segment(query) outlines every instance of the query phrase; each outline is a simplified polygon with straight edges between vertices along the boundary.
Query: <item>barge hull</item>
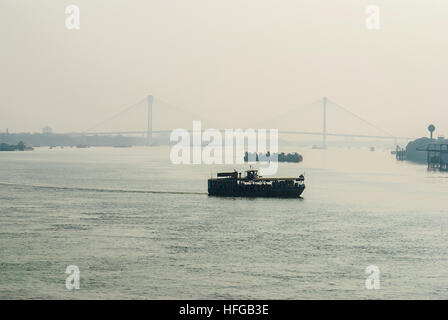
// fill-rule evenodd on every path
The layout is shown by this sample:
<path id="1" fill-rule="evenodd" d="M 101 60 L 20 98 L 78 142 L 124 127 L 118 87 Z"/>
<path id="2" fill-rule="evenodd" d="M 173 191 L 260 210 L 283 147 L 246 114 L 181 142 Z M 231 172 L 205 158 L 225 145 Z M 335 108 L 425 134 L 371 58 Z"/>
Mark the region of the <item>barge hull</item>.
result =
<path id="1" fill-rule="evenodd" d="M 245 177 L 241 177 L 241 173 L 236 171 L 232 172 L 221 172 L 217 173 L 217 178 L 210 178 L 208 181 L 208 193 L 210 196 L 233 197 L 248 197 L 293 198 L 298 198 L 303 192 L 305 187 L 303 174 L 296 178 L 264 178 L 258 175 L 257 170 L 248 170 Z"/>
<path id="2" fill-rule="evenodd" d="M 250 191 L 244 190 L 226 191 L 222 191 L 216 192 L 218 191 L 209 190 L 209 196 L 226 197 L 259 197 L 282 198 L 296 198 L 300 197 L 306 187 L 304 186 L 296 190 L 286 191 Z"/>

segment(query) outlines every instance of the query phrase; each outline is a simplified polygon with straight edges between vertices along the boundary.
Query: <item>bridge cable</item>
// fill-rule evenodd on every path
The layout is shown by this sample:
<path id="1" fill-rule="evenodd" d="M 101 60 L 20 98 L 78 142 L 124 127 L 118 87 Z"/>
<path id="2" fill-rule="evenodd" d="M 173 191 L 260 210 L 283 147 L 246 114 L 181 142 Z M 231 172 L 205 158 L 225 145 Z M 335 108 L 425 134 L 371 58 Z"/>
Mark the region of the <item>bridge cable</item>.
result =
<path id="1" fill-rule="evenodd" d="M 328 102 L 329 102 L 337 107 L 350 114 L 359 120 L 380 131 L 391 137 L 395 137 L 396 136 L 383 129 L 373 124 L 368 121 L 357 115 L 351 111 L 336 103 L 329 99 L 328 98 Z"/>
<path id="2" fill-rule="evenodd" d="M 198 120 L 202 120 L 212 124 L 218 124 L 214 121 L 210 120 L 204 117 L 185 109 L 178 107 L 163 100 L 159 98 L 155 97 L 154 96 L 154 100 L 176 110 L 186 113 Z"/>
<path id="3" fill-rule="evenodd" d="M 317 103 L 321 102 L 322 100 L 321 101 L 320 99 L 315 101 L 298 107 L 287 111 L 275 116 L 272 118 L 267 119 L 257 124 L 259 125 L 256 126 L 259 126 L 268 122 L 271 122 L 282 118 L 286 116 L 290 116 L 291 114 L 292 113 L 304 110 L 305 109 L 312 106 Z"/>
<path id="4" fill-rule="evenodd" d="M 118 113 L 114 115 L 109 117 L 84 131 L 85 132 L 89 132 L 93 129 L 103 124 L 112 120 L 125 113 L 131 109 L 135 107 L 146 100 L 147 99 L 146 97 L 129 106 L 123 110 Z"/>

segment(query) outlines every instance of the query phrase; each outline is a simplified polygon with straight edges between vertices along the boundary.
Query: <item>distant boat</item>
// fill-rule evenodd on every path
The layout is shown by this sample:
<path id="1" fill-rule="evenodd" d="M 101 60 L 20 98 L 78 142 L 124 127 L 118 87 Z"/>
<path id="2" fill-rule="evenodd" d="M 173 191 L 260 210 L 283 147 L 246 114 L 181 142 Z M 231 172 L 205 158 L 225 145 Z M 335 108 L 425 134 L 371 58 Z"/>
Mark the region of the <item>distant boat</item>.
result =
<path id="1" fill-rule="evenodd" d="M 76 148 L 89 148 L 91 147 L 83 144 L 78 144 L 80 145 L 76 145 Z"/>

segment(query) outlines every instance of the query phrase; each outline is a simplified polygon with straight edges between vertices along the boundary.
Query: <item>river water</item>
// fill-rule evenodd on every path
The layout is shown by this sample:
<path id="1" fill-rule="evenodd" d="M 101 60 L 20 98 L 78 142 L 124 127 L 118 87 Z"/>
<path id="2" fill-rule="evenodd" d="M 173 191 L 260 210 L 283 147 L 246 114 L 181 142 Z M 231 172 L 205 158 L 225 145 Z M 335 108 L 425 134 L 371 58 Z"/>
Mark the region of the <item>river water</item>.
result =
<path id="1" fill-rule="evenodd" d="M 38 148 L 29 152 L 0 152 L 0 298 L 37 299 L 348 299 L 448 298 L 448 212 L 446 208 L 448 189 L 448 174 L 427 171 L 426 166 L 397 161 L 387 150 L 370 151 L 361 149 L 298 150 L 304 157 L 303 163 L 281 163 L 277 176 L 297 176 L 304 172 L 307 187 L 301 199 L 269 199 L 215 198 L 207 196 L 207 178 L 219 169 L 234 170 L 234 166 L 176 165 L 169 163 L 169 147 L 137 147 L 126 149 L 115 148 L 61 149 Z M 68 265 L 77 265 L 80 271 L 80 290 L 67 290 L 65 269 Z M 366 289 L 366 267 L 371 265 L 379 267 L 380 290 Z"/>

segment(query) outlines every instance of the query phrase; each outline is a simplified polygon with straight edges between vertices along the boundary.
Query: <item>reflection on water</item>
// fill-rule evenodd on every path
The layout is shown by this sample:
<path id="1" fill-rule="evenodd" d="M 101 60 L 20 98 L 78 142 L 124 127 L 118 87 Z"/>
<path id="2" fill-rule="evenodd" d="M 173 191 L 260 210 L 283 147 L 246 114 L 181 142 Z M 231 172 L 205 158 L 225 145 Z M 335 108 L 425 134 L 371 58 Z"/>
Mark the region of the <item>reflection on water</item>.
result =
<path id="1" fill-rule="evenodd" d="M 229 166 L 209 166 L 201 165 L 177 166 L 169 164 L 169 149 L 165 147 L 142 148 L 38 149 L 32 152 L 0 153 L 0 298 L 185 298 L 425 298 L 440 299 L 448 297 L 447 238 L 448 214 L 444 204 L 448 189 L 448 174 L 427 171 L 425 166 L 396 161 L 387 150 L 372 152 L 358 149 L 298 150 L 305 158 L 301 163 L 280 163 L 278 176 L 297 176 L 304 172 L 307 186 L 302 199 L 248 199 L 208 197 L 206 180 L 219 170 L 246 169 L 245 165 Z M 65 270 L 68 265 L 79 265 L 82 289 L 69 292 L 65 287 Z M 381 273 L 381 290 L 365 289 L 365 268 L 370 265 L 379 266 Z"/>

